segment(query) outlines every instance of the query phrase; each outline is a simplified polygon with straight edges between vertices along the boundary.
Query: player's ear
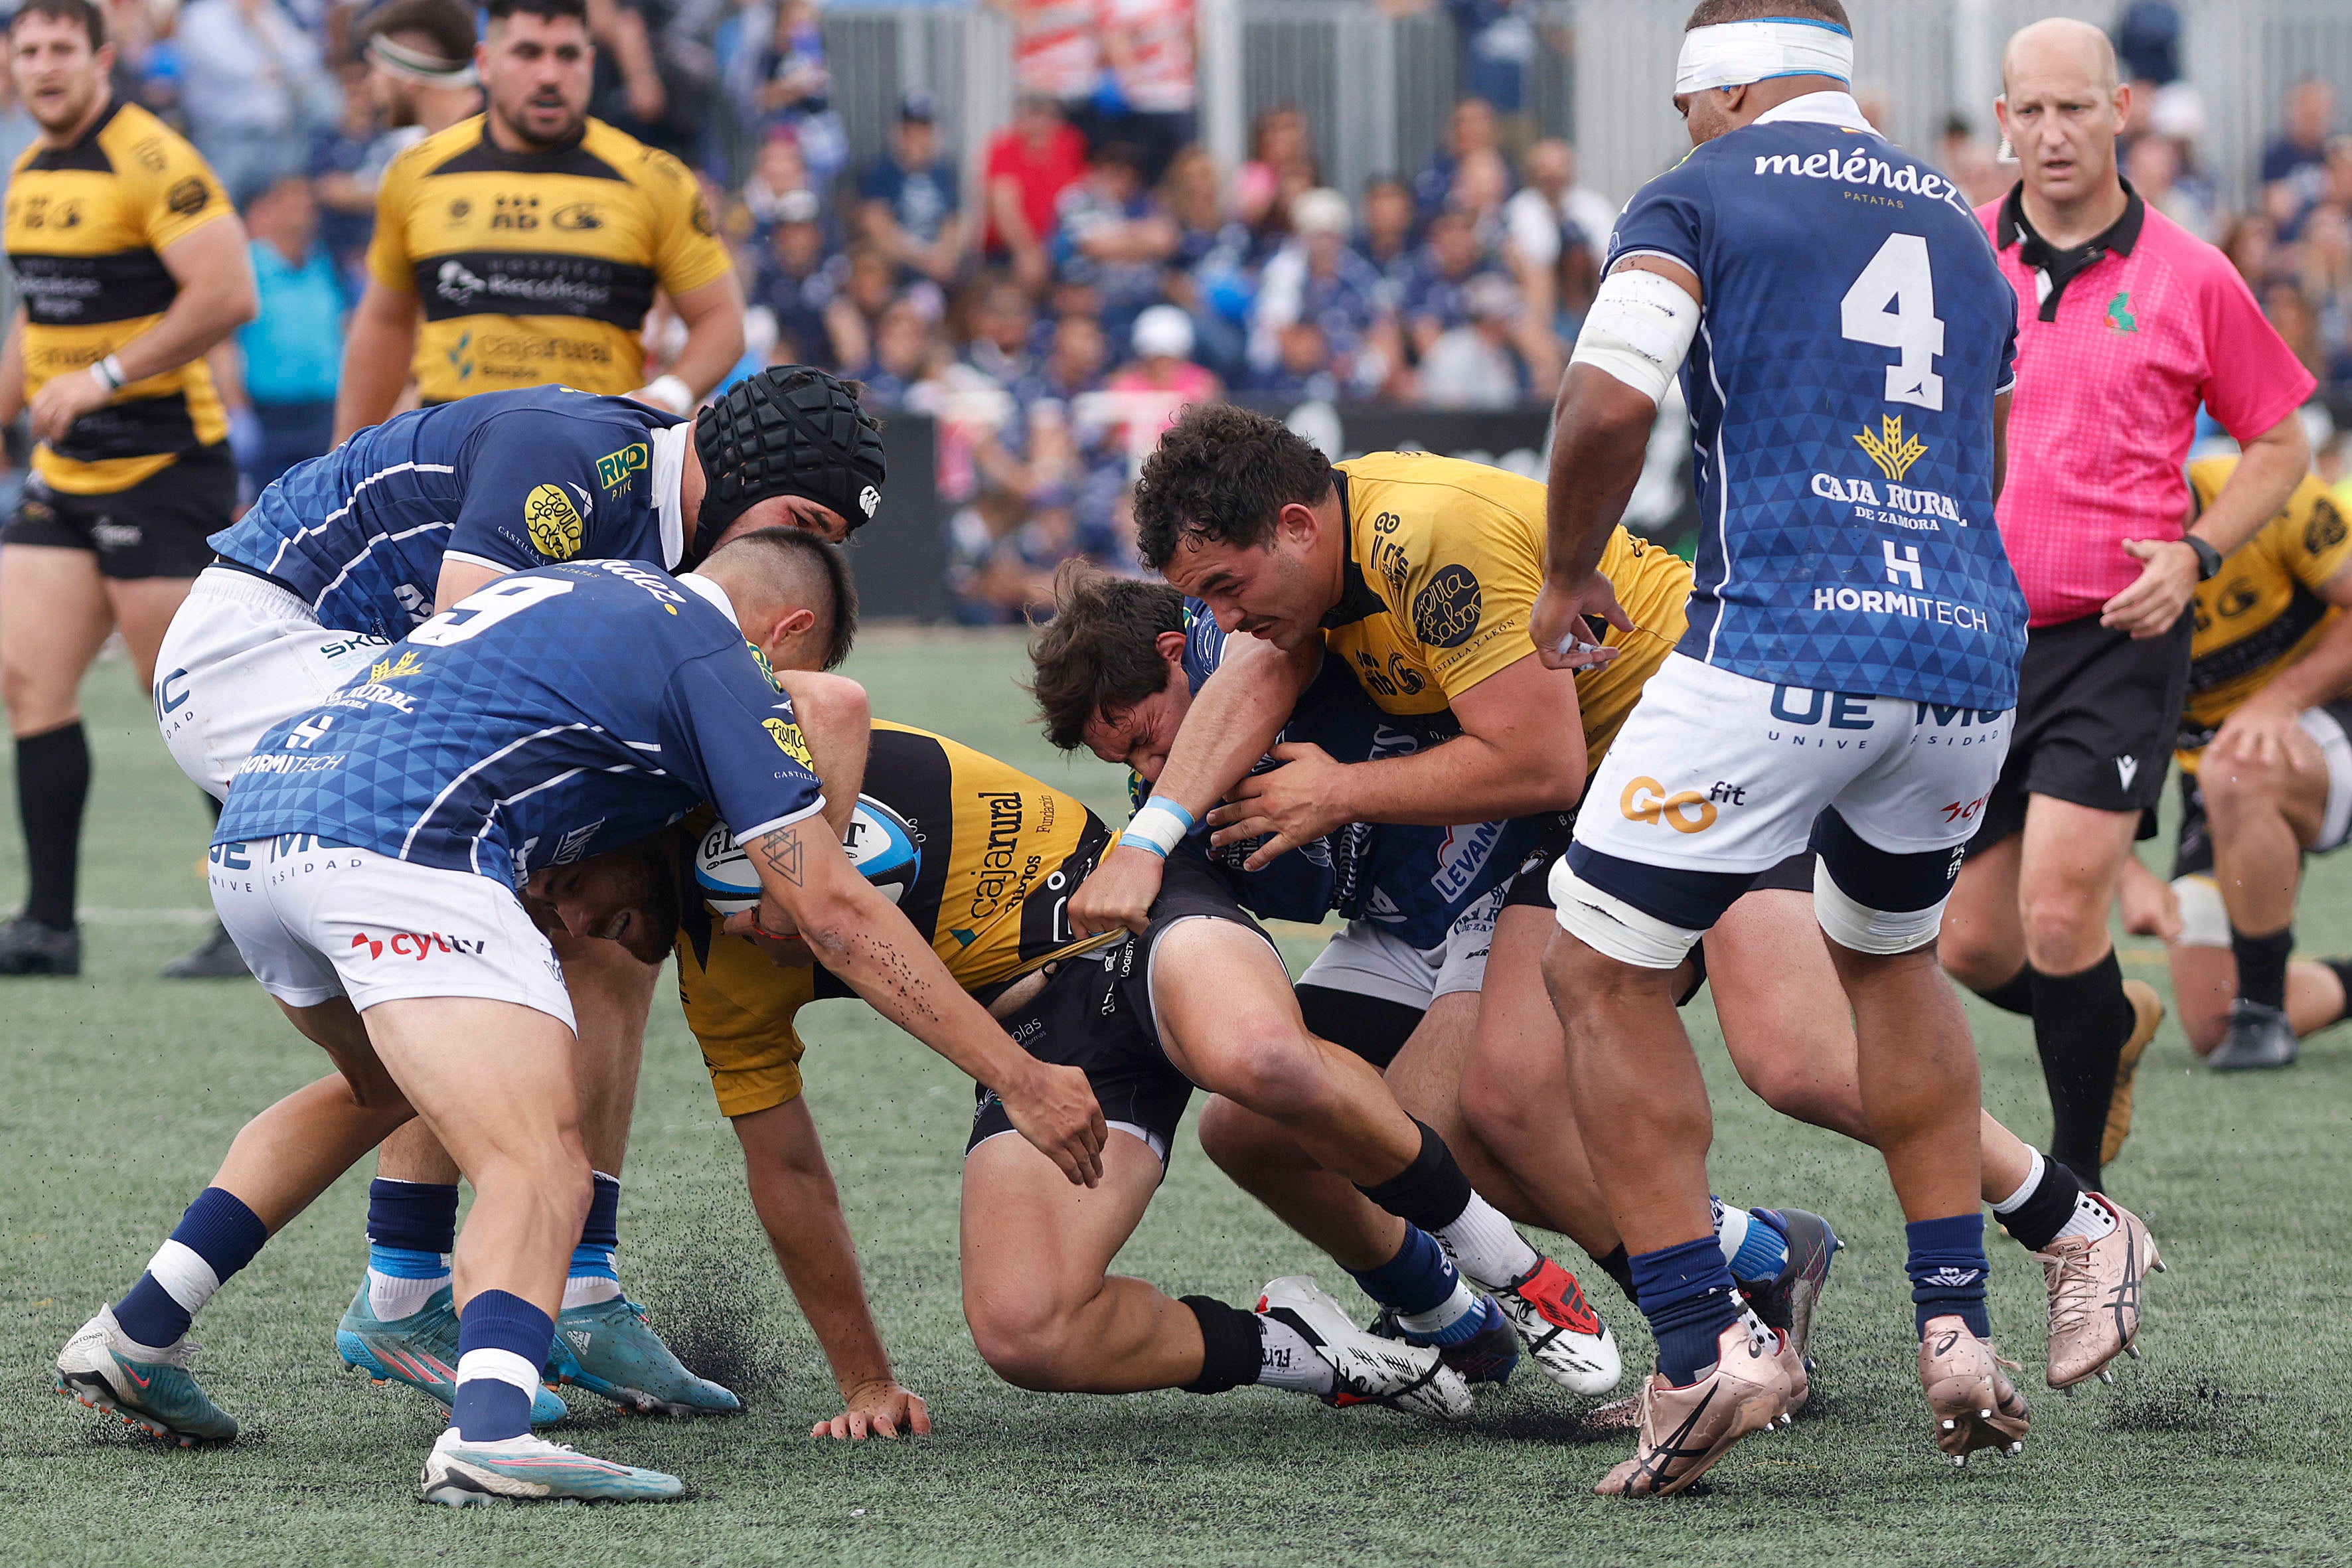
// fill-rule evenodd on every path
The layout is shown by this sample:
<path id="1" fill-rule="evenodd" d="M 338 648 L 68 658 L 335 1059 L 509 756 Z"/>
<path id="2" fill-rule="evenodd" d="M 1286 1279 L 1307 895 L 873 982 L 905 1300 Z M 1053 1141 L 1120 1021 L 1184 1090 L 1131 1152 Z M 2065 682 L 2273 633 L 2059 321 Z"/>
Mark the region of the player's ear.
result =
<path id="1" fill-rule="evenodd" d="M 1161 658 L 1172 667 L 1181 666 L 1186 640 L 1183 632 L 1171 630 L 1159 633 L 1155 638 L 1155 650 Z"/>
<path id="2" fill-rule="evenodd" d="M 1283 540 L 1303 546 L 1311 546 L 1319 538 L 1320 527 L 1314 508 L 1304 503 L 1294 502 L 1285 504 L 1277 514 L 1276 533 Z"/>

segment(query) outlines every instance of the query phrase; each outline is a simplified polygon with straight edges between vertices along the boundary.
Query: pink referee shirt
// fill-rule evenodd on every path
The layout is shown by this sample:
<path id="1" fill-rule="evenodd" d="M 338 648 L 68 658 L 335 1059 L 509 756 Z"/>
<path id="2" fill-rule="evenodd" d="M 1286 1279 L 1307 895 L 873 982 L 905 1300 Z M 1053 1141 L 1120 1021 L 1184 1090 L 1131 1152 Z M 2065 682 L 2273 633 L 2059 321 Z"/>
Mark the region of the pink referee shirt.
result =
<path id="1" fill-rule="evenodd" d="M 2127 215 L 2107 234 L 2108 253 L 2068 279 L 2048 320 L 2043 273 L 2022 263 L 2014 192 L 1978 211 L 2019 300 L 2018 378 L 2007 425 L 2006 481 L 1997 507 L 1997 521 L 2036 627 L 2091 616 L 2139 576 L 2143 565 L 2122 550 L 2125 539 L 2178 540 L 2189 521 L 2189 493 L 2183 468 L 2201 402 L 2241 443 L 2264 433 L 2304 403 L 2316 383 L 2266 321 L 2249 289 L 2225 257 L 2131 195 Z"/>

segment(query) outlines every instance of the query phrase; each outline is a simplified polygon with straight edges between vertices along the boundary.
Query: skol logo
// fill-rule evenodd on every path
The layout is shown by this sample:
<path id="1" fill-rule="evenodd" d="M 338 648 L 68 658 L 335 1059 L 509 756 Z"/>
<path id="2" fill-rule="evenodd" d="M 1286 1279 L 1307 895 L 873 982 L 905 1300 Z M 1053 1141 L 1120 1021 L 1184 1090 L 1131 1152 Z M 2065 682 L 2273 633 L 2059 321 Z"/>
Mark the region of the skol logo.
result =
<path id="1" fill-rule="evenodd" d="M 1717 806 L 1696 791 L 1685 790 L 1667 795 L 1659 782 L 1645 776 L 1631 780 L 1621 797 L 1621 811 L 1627 820 L 1652 825 L 1663 824 L 1680 833 L 1692 834 L 1702 832 L 1713 825 L 1720 815 Z"/>

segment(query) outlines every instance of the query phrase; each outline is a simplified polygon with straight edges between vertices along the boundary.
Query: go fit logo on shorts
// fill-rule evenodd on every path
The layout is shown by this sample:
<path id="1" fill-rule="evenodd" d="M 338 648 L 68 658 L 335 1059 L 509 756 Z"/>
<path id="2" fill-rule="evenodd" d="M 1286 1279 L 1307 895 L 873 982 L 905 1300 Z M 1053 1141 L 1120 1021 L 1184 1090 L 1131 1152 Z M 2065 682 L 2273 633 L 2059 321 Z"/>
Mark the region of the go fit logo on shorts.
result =
<path id="1" fill-rule="evenodd" d="M 1701 833 L 1715 824 L 1719 816 L 1717 802 L 1743 805 L 1744 787 L 1717 783 L 1706 795 L 1688 789 L 1668 794 L 1657 780 L 1639 775 L 1629 782 L 1621 797 L 1621 811 L 1626 820 L 1651 825 L 1664 825 L 1684 835 Z"/>
<path id="2" fill-rule="evenodd" d="M 351 948 L 368 948 L 371 962 L 379 959 L 387 952 L 421 963 L 436 952 L 466 954 L 482 954 L 486 950 L 486 940 L 467 939 L 437 932 L 395 932 L 385 938 L 377 938 L 361 931 L 352 939 Z"/>

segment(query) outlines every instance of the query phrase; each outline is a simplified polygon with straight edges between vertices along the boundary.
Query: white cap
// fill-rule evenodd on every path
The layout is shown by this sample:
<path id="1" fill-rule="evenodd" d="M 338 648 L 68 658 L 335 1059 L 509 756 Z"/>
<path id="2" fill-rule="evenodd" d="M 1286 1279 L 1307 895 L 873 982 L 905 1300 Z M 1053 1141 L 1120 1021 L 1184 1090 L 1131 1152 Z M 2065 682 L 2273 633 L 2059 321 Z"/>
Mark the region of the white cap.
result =
<path id="1" fill-rule="evenodd" d="M 1147 309 L 1137 317 L 1130 340 L 1134 353 L 1140 357 L 1189 358 L 1194 346 L 1195 333 L 1190 317 L 1179 307 L 1162 304 Z"/>
<path id="2" fill-rule="evenodd" d="M 1301 235 L 1318 233 L 1345 235 L 1351 229 L 1352 220 L 1347 198 L 1338 190 L 1328 187 L 1317 187 L 1300 194 L 1290 205 L 1290 220 L 1293 230 Z"/>

